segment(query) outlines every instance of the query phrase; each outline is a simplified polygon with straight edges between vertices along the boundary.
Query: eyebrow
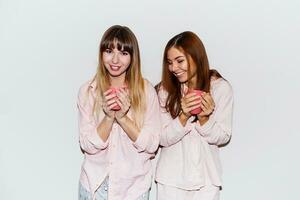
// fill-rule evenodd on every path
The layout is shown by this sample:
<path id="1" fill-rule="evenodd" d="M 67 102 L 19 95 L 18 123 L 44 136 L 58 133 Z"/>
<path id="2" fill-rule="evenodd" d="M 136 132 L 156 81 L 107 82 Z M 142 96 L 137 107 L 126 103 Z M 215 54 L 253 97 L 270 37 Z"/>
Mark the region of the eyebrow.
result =
<path id="1" fill-rule="evenodd" d="M 182 57 L 184 58 L 184 56 L 178 56 L 173 59 L 175 60 Z M 170 61 L 172 59 L 166 59 Z"/>

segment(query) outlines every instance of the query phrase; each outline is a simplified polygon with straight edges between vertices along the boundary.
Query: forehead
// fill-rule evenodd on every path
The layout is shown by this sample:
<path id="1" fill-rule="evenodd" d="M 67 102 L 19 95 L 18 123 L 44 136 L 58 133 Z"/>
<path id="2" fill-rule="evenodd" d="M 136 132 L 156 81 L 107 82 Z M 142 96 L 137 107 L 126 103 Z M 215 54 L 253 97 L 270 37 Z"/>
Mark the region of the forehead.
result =
<path id="1" fill-rule="evenodd" d="M 125 45 L 125 44 L 121 42 L 117 39 L 115 38 L 114 40 L 107 43 L 107 48 L 115 49 L 115 48 L 119 50 L 123 50 Z"/>
<path id="2" fill-rule="evenodd" d="M 167 59 L 169 60 L 173 60 L 179 58 L 183 58 L 181 57 L 185 58 L 186 57 L 182 51 L 177 48 L 173 47 L 172 47 L 168 50 L 167 55 Z"/>
<path id="3" fill-rule="evenodd" d="M 129 51 L 127 52 L 132 53 L 133 49 L 133 48 L 129 41 L 125 41 L 125 40 L 123 41 L 118 38 L 114 37 L 116 38 L 111 37 L 113 38 L 107 38 L 106 41 L 105 39 L 101 45 L 101 51 L 104 52 L 104 50 L 109 48 L 110 49 L 116 49 L 120 51 Z"/>

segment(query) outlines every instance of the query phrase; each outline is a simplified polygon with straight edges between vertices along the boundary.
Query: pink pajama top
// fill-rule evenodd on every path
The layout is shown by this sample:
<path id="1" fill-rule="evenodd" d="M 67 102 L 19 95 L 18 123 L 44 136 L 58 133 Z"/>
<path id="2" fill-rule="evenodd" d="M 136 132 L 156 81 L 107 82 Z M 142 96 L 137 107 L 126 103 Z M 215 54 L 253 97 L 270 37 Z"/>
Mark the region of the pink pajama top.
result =
<path id="1" fill-rule="evenodd" d="M 195 117 L 191 117 L 183 128 L 178 118 L 172 119 L 171 115 L 163 108 L 165 104 L 167 95 L 166 91 L 161 88 L 158 94 L 162 109 L 161 113 L 163 126 L 160 138 L 161 151 L 157 166 L 156 175 L 156 181 L 162 184 L 175 187 L 186 190 L 196 190 L 206 185 L 222 186 L 221 175 L 221 165 L 219 157 L 219 146 L 227 143 L 231 139 L 232 125 L 233 103 L 233 94 L 232 89 L 229 83 L 220 77 L 219 79 L 211 81 L 211 95 L 215 102 L 215 109 L 205 124 L 201 126 L 198 122 L 192 122 Z"/>
<path id="2" fill-rule="evenodd" d="M 146 112 L 144 114 L 144 122 L 139 135 L 135 142 L 131 141 L 122 128 L 114 121 L 112 129 L 108 138 L 105 142 L 100 138 L 97 132 L 97 128 L 105 114 L 100 115 L 98 122 L 93 116 L 92 111 L 94 103 L 95 89 L 95 83 L 86 83 L 80 89 L 78 97 L 79 121 L 79 136 L 80 146 L 84 154 L 84 159 L 81 172 L 80 179 L 81 184 L 92 194 L 93 198 L 96 191 L 107 176 L 109 176 L 109 192 L 108 190 L 109 199 L 118 200 L 134 200 L 141 196 L 150 189 L 152 176 L 150 157 L 152 158 L 159 145 L 159 135 L 161 131 L 161 124 L 158 99 L 155 90 L 149 82 L 145 80 L 145 95 L 147 106 Z M 130 109 L 127 115 L 131 117 Z M 89 87 L 91 92 L 86 92 Z"/>

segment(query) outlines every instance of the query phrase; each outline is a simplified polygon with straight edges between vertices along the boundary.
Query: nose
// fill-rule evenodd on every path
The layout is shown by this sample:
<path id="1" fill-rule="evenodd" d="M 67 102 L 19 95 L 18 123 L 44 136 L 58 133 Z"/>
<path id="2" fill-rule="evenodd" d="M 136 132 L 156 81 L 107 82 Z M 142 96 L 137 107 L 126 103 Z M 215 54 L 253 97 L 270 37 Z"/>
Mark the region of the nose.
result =
<path id="1" fill-rule="evenodd" d="M 174 63 L 172 63 L 171 67 L 171 71 L 174 72 L 178 69 L 178 65 Z"/>
<path id="2" fill-rule="evenodd" d="M 119 58 L 118 57 L 118 53 L 114 53 L 112 59 L 112 63 L 118 63 Z"/>

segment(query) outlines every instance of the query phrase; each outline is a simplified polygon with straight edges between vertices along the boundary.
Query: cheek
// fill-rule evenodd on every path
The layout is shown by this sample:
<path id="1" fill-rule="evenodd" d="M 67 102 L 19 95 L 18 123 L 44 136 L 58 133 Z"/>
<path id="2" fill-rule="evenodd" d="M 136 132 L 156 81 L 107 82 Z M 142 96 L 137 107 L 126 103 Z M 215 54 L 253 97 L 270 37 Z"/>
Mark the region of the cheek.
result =
<path id="1" fill-rule="evenodd" d="M 195 74 L 196 72 L 196 67 L 195 66 L 191 66 L 189 71 L 190 71 L 191 74 Z"/>
<path id="2" fill-rule="evenodd" d="M 105 59 L 104 56 L 102 59 L 104 67 L 108 70 L 110 69 L 109 64 L 109 62 L 110 64 L 109 59 Z"/>
<path id="3" fill-rule="evenodd" d="M 173 66 L 172 65 L 168 65 L 168 70 L 171 72 L 173 72 Z"/>
<path id="4" fill-rule="evenodd" d="M 121 59 L 124 66 L 127 68 L 129 67 L 131 60 L 131 58 L 129 57 L 125 57 Z"/>
<path id="5" fill-rule="evenodd" d="M 186 62 L 184 62 L 184 63 L 180 65 L 180 68 L 185 71 L 189 70 L 188 69 L 188 66 Z"/>
<path id="6" fill-rule="evenodd" d="M 111 56 L 104 53 L 102 57 L 102 59 L 104 63 L 108 63 L 111 59 Z"/>

